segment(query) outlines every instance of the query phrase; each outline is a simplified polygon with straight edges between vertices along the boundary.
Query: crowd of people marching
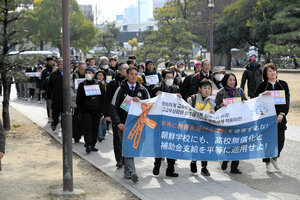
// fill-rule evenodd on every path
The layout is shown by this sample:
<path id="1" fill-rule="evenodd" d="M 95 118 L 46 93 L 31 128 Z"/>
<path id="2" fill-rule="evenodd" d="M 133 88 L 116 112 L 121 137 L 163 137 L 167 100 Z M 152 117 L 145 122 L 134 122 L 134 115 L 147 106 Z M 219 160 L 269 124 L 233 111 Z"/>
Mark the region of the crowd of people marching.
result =
<path id="1" fill-rule="evenodd" d="M 266 169 L 269 173 L 273 171 L 272 164 L 277 170 L 281 170 L 277 160 L 284 145 L 286 125 L 286 116 L 289 110 L 289 89 L 286 82 L 278 79 L 278 71 L 274 64 L 268 63 L 261 69 L 254 57 L 250 58 L 242 77 L 241 83 L 239 88 L 235 74 L 226 72 L 225 68 L 216 66 L 212 70 L 209 60 L 203 60 L 194 64 L 193 73 L 185 74 L 185 66 L 183 62 L 167 62 L 160 73 L 151 59 L 137 65 L 135 56 L 130 56 L 126 62 L 119 62 L 116 55 L 109 59 L 102 56 L 97 66 L 93 58 L 88 59 L 84 62 L 78 61 L 72 63 L 71 84 L 71 91 L 73 114 L 73 140 L 77 144 L 83 135 L 87 154 L 98 151 L 95 143 L 105 141 L 105 136 L 111 124 L 113 135 L 113 146 L 117 169 L 124 167 L 124 177 L 131 179 L 134 183 L 139 180 L 135 169 L 134 158 L 122 156 L 122 143 L 123 133 L 126 129 L 125 123 L 128 112 L 120 106 L 127 95 L 131 96 L 134 102 L 154 97 L 164 92 L 173 93 L 186 101 L 193 107 L 199 110 L 206 110 L 213 113 L 225 105 L 223 99 L 240 97 L 242 102 L 248 101 L 243 90 L 247 81 L 248 87 L 248 98 L 254 98 L 260 95 L 270 95 L 270 90 L 285 90 L 286 105 L 275 105 L 277 115 L 278 131 L 278 156 L 273 158 L 266 158 L 262 161 L 266 163 Z M 46 64 L 39 64 L 23 71 L 23 76 L 15 77 L 17 97 L 24 100 L 41 102 L 45 101 L 48 115 L 48 120 L 54 132 L 60 120 L 63 109 L 63 93 L 62 89 L 63 71 L 63 61 L 52 57 L 46 57 Z M 174 167 L 176 160 L 167 158 L 166 176 L 178 177 Z M 162 158 L 155 158 L 154 162 L 153 175 L 159 175 Z M 231 162 L 230 173 L 242 174 L 239 167 L 239 160 Z M 208 161 L 201 161 L 201 175 L 210 176 L 210 172 L 207 168 Z M 191 173 L 197 173 L 197 161 L 191 161 L 190 166 Z M 222 170 L 226 170 L 229 161 L 223 161 L 221 166 Z"/>

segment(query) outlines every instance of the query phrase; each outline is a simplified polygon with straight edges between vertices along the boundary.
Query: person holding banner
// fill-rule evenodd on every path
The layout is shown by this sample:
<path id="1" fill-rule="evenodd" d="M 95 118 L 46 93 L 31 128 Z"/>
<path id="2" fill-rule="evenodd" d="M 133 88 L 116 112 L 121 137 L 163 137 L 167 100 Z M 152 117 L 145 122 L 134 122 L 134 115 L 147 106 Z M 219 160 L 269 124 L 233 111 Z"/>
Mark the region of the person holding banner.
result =
<path id="1" fill-rule="evenodd" d="M 97 142 L 99 124 L 102 113 L 106 116 L 108 110 L 103 106 L 105 97 L 105 91 L 104 87 L 102 83 L 98 82 L 94 79 L 95 75 L 95 71 L 93 67 L 90 66 L 85 69 L 85 76 L 86 80 L 80 83 L 78 87 L 77 95 L 76 100 L 77 107 L 83 118 L 84 128 L 84 136 L 86 151 L 88 154 L 92 151 L 99 151 L 95 146 Z"/>
<path id="2" fill-rule="evenodd" d="M 125 98 L 126 97 L 132 98 L 132 100 L 138 102 L 142 100 L 150 98 L 150 96 L 146 88 L 140 85 L 138 81 L 137 82 L 138 76 L 138 69 L 135 67 L 131 67 L 127 69 L 127 79 L 122 81 L 121 85 L 116 91 L 113 97 L 111 104 L 111 115 L 113 123 L 118 127 L 118 131 L 122 144 L 123 142 L 123 132 L 126 130 L 125 123 L 128 113 L 122 106 Z M 133 157 L 124 157 L 124 178 L 132 179 L 133 182 L 138 182 L 138 177 L 136 171 Z"/>
<path id="3" fill-rule="evenodd" d="M 264 66 L 262 70 L 263 82 L 258 85 L 255 92 L 255 96 L 263 94 L 273 95 L 277 117 L 278 131 L 278 156 L 274 158 L 266 158 L 262 161 L 266 163 L 266 171 L 269 173 L 274 172 L 270 164 L 271 162 L 276 170 L 280 170 L 280 166 L 278 162 L 277 163 L 277 158 L 279 157 L 284 145 L 285 137 L 285 131 L 287 128 L 286 124 L 287 124 L 286 116 L 289 112 L 290 96 L 288 84 L 284 81 L 277 78 L 278 73 L 277 69 L 273 63 L 269 63 Z"/>
<path id="4" fill-rule="evenodd" d="M 227 106 L 228 104 L 240 102 L 245 102 L 247 99 L 245 94 L 243 90 L 239 88 L 235 87 L 237 86 L 237 81 L 236 76 L 232 73 L 226 73 L 223 78 L 222 81 L 223 88 L 217 93 L 216 98 L 215 100 L 216 104 L 215 110 L 217 110 L 224 106 Z M 230 172 L 236 174 L 242 174 L 242 172 L 238 169 L 239 161 L 236 160 L 231 162 L 231 168 Z M 222 170 L 226 170 L 229 161 L 223 161 L 221 166 Z"/>
<path id="5" fill-rule="evenodd" d="M 178 98 L 182 98 L 178 86 L 173 83 L 174 81 L 174 75 L 173 71 L 169 70 L 170 69 L 166 69 L 162 71 L 162 82 L 158 85 L 154 87 L 151 93 L 151 96 L 152 98 L 162 93 L 163 92 L 165 92 L 177 94 Z M 178 177 L 178 173 L 175 173 L 175 169 L 174 167 L 175 163 L 175 159 L 173 159 L 167 158 L 167 163 L 166 176 L 174 177 Z M 155 158 L 154 166 L 153 171 L 153 175 L 159 175 L 159 172 L 161 164 L 161 158 Z"/>
<path id="6" fill-rule="evenodd" d="M 211 81 L 208 80 L 204 80 L 200 82 L 199 89 L 199 93 L 193 95 L 189 98 L 187 102 L 194 108 L 196 108 L 198 110 L 205 110 L 211 113 L 213 113 L 215 112 L 214 107 L 215 109 L 215 102 L 213 98 L 211 97 L 212 87 Z M 208 171 L 207 166 L 208 162 L 206 161 L 201 161 L 201 167 L 202 165 L 201 174 L 205 176 L 210 176 L 210 172 Z M 197 173 L 197 162 L 195 161 L 191 161 L 190 165 L 190 169 L 192 173 Z"/>

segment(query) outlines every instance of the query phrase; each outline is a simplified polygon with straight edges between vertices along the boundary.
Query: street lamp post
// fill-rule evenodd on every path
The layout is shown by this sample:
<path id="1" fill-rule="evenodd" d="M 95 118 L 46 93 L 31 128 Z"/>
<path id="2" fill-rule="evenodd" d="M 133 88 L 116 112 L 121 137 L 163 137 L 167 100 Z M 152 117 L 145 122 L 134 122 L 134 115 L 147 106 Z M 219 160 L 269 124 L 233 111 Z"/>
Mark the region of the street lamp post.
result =
<path id="1" fill-rule="evenodd" d="M 214 4 L 214 0 L 208 0 L 209 15 L 210 25 L 210 58 L 211 66 L 213 69 L 214 65 L 214 61 L 213 46 L 213 12 Z"/>

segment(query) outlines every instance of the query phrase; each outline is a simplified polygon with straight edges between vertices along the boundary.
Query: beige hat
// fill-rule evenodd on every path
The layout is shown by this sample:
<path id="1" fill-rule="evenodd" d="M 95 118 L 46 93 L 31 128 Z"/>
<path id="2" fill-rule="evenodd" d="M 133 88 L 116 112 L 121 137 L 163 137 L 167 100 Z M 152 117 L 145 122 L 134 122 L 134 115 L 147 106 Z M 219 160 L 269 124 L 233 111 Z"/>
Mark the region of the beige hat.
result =
<path id="1" fill-rule="evenodd" d="M 213 68 L 212 75 L 219 72 L 223 72 L 225 74 L 226 73 L 225 68 L 225 67 L 220 66 L 216 66 Z"/>

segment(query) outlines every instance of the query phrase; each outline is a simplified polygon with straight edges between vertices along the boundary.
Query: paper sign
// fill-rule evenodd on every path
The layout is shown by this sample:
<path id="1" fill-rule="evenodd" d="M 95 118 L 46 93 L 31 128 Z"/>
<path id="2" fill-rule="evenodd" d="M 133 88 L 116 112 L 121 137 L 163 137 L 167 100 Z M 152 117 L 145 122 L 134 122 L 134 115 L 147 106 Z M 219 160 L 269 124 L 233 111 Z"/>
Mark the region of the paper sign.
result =
<path id="1" fill-rule="evenodd" d="M 26 72 L 25 75 L 29 77 L 40 77 L 40 74 L 42 73 L 38 72 Z"/>
<path id="2" fill-rule="evenodd" d="M 181 77 L 181 78 L 182 83 L 185 79 L 185 77 Z"/>
<path id="3" fill-rule="evenodd" d="M 76 89 L 78 89 L 79 84 L 87 79 L 83 78 L 78 78 L 80 79 L 76 79 L 74 80 L 75 88 Z"/>
<path id="4" fill-rule="evenodd" d="M 217 94 L 220 90 L 218 89 L 212 89 L 212 95 L 213 99 L 215 99 Z"/>
<path id="5" fill-rule="evenodd" d="M 130 105 L 133 99 L 131 96 L 127 95 L 124 100 L 120 106 L 122 109 L 128 112 L 129 110 Z"/>
<path id="6" fill-rule="evenodd" d="M 150 85 L 155 85 L 159 83 L 159 79 L 157 74 L 153 75 L 150 75 L 145 77 L 146 81 L 147 84 Z"/>
<path id="7" fill-rule="evenodd" d="M 112 75 L 107 75 L 106 78 L 106 82 L 108 83 L 112 81 Z"/>
<path id="8" fill-rule="evenodd" d="M 277 105 L 282 105 L 286 104 L 285 91 L 283 90 L 272 90 L 274 91 L 270 91 L 274 100 L 274 104 Z"/>
<path id="9" fill-rule="evenodd" d="M 101 91 L 100 90 L 99 85 L 85 85 L 84 88 L 86 96 L 88 96 L 101 95 Z"/>
<path id="10" fill-rule="evenodd" d="M 241 97 L 234 97 L 236 98 L 231 98 L 223 99 L 223 103 L 226 105 L 232 104 L 236 103 L 241 102 Z"/>

